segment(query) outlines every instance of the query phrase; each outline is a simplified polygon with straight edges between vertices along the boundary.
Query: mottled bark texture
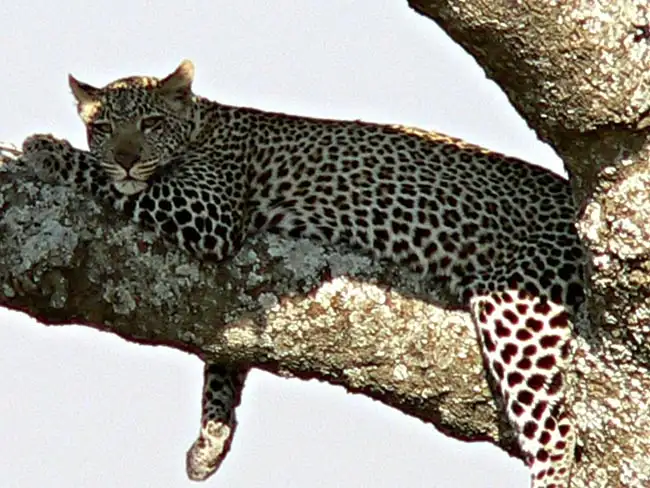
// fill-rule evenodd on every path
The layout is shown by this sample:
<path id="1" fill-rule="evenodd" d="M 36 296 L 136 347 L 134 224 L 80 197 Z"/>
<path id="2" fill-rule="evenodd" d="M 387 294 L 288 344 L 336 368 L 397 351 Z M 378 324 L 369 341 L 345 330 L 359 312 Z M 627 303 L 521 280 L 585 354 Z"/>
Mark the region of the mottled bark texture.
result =
<path id="1" fill-rule="evenodd" d="M 650 3 L 646 0 L 438 0 L 408 0 L 412 8 L 434 20 L 475 58 L 489 77 L 499 84 L 514 106 L 539 136 L 555 148 L 570 174 L 578 208 L 577 225 L 583 243 L 589 252 L 589 301 L 590 327 L 582 330 L 580 358 L 576 364 L 577 395 L 574 411 L 578 415 L 584 446 L 582 465 L 574 486 L 650 486 L 650 376 L 647 369 L 650 364 L 650 129 Z"/>

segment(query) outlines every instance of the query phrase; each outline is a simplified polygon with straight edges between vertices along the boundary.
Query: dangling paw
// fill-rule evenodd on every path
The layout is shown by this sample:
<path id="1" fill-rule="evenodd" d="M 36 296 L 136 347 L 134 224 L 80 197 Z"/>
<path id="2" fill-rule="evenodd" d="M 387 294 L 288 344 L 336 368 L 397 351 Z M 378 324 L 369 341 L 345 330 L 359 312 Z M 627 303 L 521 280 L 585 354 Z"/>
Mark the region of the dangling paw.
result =
<path id="1" fill-rule="evenodd" d="M 230 368 L 221 364 L 206 362 L 204 369 L 204 381 L 202 397 L 202 407 L 201 428 L 198 438 L 187 452 L 186 461 L 186 469 L 188 477 L 194 481 L 202 481 L 214 474 L 227 455 L 230 448 L 237 425 L 236 416 L 236 409 L 240 402 L 242 390 L 247 373 L 246 369 L 239 370 Z"/>
<path id="2" fill-rule="evenodd" d="M 202 427 L 199 436 L 188 451 L 186 458 L 186 470 L 188 478 L 194 481 L 201 481 L 205 480 L 215 473 L 226 456 L 229 450 L 237 423 L 233 417 L 227 421 L 216 419 L 207 421 Z"/>

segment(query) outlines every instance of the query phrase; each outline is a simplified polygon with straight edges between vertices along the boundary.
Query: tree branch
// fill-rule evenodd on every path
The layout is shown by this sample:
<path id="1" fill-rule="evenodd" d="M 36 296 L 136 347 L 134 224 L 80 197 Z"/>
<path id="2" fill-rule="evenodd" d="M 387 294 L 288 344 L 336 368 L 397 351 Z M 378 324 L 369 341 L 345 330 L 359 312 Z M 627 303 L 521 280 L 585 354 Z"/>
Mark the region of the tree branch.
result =
<path id="1" fill-rule="evenodd" d="M 486 383 L 473 326 L 465 313 L 454 310 L 444 292 L 433 283 L 424 286 L 417 278 L 390 265 L 377 263 L 353 252 L 320 247 L 308 241 L 289 241 L 266 235 L 253 240 L 230 262 L 218 264 L 200 263 L 186 253 L 156 240 L 152 233 L 139 229 L 92 200 L 63 187 L 54 187 L 36 180 L 26 169 L 12 162 L 0 166 L 0 306 L 21 310 L 47 324 L 81 323 L 139 342 L 161 344 L 189 351 L 209 360 L 245 364 L 279 374 L 318 379 L 345 386 L 350 391 L 362 393 L 429 423 L 451 436 L 467 441 L 488 440 L 519 456 L 512 434 Z M 585 444 L 583 460 L 574 486 L 615 486 L 611 481 L 628 475 L 647 482 L 650 475 L 638 468 L 646 461 L 650 440 L 650 421 L 642 413 L 649 403 L 650 377 L 645 370 L 608 362 L 590 352 L 589 343 L 581 340 L 575 382 L 575 411 Z"/>
<path id="2" fill-rule="evenodd" d="M 648 23 L 648 2 L 634 0 L 582 1 L 577 0 L 560 2 L 529 0 L 514 2 L 507 0 L 476 0 L 460 4 L 453 0 L 408 0 L 411 7 L 434 20 L 457 42 L 469 52 L 486 71 L 487 76 L 499 84 L 515 108 L 544 141 L 551 143 L 565 161 L 575 180 L 575 186 L 581 199 L 592 189 L 599 162 L 605 157 L 613 157 L 614 153 L 602 154 L 606 148 L 619 147 L 622 142 L 631 145 L 645 139 L 645 134 L 633 134 L 625 129 L 641 126 L 650 108 L 650 73 L 647 68 L 650 55 L 648 41 L 639 35 L 639 27 Z"/>
<path id="3" fill-rule="evenodd" d="M 485 379 L 473 326 L 465 313 L 439 305 L 445 294 L 432 283 L 427 288 L 414 276 L 356 253 L 320 247 L 308 241 L 290 241 L 267 235 L 252 240 L 232 261 L 218 264 L 200 263 L 187 253 L 157 240 L 151 232 L 143 231 L 92 200 L 63 187 L 56 187 L 40 182 L 18 164 L 0 165 L 0 291 L 0 306 L 22 311 L 47 324 L 80 323 L 116 334 L 135 342 L 161 344 L 188 351 L 210 360 L 246 364 L 279 374 L 324 380 L 367 395 L 436 426 L 448 435 L 467 440 L 490 440 L 512 453 L 518 452 L 505 418 L 501 417 Z"/>

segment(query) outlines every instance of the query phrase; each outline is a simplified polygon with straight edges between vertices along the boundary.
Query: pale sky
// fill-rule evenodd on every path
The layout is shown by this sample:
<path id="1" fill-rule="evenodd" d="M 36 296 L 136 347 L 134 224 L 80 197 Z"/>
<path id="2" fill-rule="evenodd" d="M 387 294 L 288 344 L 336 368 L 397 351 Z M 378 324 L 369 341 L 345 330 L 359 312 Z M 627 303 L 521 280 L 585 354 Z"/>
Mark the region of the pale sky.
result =
<path id="1" fill-rule="evenodd" d="M 561 171 L 561 163 L 550 148 L 540 143 L 477 64 L 430 21 L 410 10 L 405 0 L 344 1 L 286 0 L 195 1 L 182 8 L 175 2 L 120 0 L 85 2 L 30 0 L 3 3 L 0 49 L 4 75 L 0 79 L 0 139 L 18 144 L 32 132 L 51 132 L 85 148 L 84 130 L 76 115 L 66 80 L 69 71 L 82 81 L 101 86 L 118 77 L 139 74 L 166 76 L 186 57 L 196 64 L 195 92 L 223 103 L 315 116 L 407 124 L 446 133 Z M 22 314 L 0 311 L 0 488 L 140 487 L 177 488 L 196 486 L 184 476 L 184 454 L 198 432 L 202 366 L 197 358 L 169 348 L 134 345 L 109 334 L 81 327 L 44 327 Z M 528 486 L 528 472 L 522 463 L 487 443 L 464 443 L 444 437 L 431 426 L 359 395 L 347 394 L 342 387 L 275 377 L 266 373 L 251 373 L 238 414 L 240 425 L 229 457 L 205 487 L 308 487 L 519 488 Z"/>

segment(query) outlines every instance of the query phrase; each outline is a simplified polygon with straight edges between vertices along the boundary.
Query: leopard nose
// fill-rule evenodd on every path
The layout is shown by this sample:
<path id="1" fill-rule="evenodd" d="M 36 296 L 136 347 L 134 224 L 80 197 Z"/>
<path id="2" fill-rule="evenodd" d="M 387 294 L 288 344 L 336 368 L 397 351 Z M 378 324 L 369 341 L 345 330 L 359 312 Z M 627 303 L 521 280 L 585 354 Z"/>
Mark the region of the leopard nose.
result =
<path id="1" fill-rule="evenodd" d="M 117 163 L 125 169 L 127 170 L 133 167 L 140 159 L 140 154 L 130 151 L 121 151 L 117 150 L 114 155 L 114 158 Z"/>

